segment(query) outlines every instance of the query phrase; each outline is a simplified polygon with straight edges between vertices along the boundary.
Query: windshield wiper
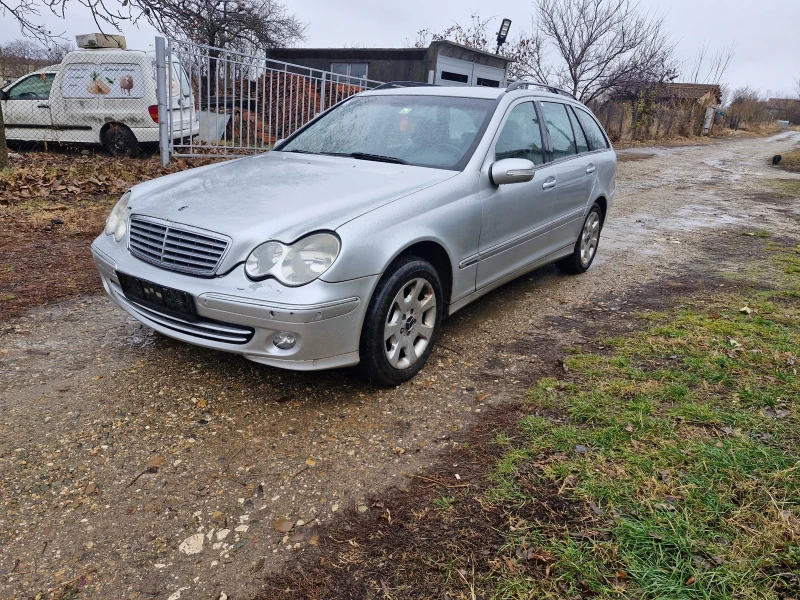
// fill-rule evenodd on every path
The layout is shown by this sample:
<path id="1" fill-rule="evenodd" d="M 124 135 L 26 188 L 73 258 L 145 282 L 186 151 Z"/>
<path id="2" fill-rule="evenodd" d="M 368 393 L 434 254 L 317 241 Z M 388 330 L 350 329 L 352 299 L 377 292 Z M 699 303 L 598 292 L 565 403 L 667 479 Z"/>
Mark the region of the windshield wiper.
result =
<path id="1" fill-rule="evenodd" d="M 342 155 L 345 156 L 361 160 L 368 160 L 372 161 L 407 165 L 407 161 L 394 157 L 374 154 L 359 152 L 348 153 Z"/>
<path id="2" fill-rule="evenodd" d="M 282 152 L 293 153 L 298 153 L 318 155 L 324 155 L 342 157 L 352 158 L 360 160 L 368 160 L 372 161 L 407 165 L 407 161 L 394 157 L 360 152 L 345 153 L 331 152 L 317 152 L 300 149 L 292 149 L 288 150 L 282 150 Z"/>

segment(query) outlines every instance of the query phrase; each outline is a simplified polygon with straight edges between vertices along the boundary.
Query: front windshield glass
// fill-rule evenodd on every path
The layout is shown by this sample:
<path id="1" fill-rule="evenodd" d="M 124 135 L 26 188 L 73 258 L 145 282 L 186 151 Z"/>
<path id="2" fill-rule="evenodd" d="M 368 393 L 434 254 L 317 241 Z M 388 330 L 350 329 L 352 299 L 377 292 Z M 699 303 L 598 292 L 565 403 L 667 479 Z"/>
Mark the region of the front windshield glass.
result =
<path id="1" fill-rule="evenodd" d="M 354 98 L 345 102 L 298 134 L 284 145 L 279 151 L 346 156 L 362 159 L 456 170 L 462 169 L 470 157 L 491 115 L 494 103 L 491 99 L 401 95 L 379 95 Z"/>

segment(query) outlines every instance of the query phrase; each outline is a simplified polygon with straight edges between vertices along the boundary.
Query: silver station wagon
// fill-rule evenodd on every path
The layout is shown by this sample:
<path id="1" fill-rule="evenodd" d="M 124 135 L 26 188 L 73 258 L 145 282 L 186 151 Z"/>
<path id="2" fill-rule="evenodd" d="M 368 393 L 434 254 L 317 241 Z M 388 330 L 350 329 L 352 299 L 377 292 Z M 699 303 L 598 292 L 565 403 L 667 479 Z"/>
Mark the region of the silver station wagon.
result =
<path id="1" fill-rule="evenodd" d="M 496 287 L 553 261 L 565 272 L 579 274 L 589 269 L 615 192 L 616 156 L 602 128 L 584 105 L 557 89 L 521 80 L 505 88 L 386 85 L 339 103 L 264 154 L 189 170 L 139 184 L 124 194 L 108 218 L 104 232 L 93 243 L 92 252 L 108 296 L 136 319 L 165 335 L 197 345 L 238 354 L 267 365 L 300 371 L 358 365 L 373 383 L 392 386 L 410 379 L 423 367 L 433 348 L 443 319 Z"/>

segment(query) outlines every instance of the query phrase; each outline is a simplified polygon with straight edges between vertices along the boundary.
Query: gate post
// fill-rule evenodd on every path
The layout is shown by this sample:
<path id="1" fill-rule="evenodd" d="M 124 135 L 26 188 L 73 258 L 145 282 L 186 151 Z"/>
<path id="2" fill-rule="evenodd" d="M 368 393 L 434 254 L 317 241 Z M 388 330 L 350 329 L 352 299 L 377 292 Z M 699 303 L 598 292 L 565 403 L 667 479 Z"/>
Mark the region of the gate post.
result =
<path id="1" fill-rule="evenodd" d="M 162 167 L 166 167 L 170 159 L 168 114 L 167 105 L 167 67 L 165 38 L 158 36 L 155 39 L 156 67 L 156 80 L 158 109 L 159 141 L 161 163 Z"/>

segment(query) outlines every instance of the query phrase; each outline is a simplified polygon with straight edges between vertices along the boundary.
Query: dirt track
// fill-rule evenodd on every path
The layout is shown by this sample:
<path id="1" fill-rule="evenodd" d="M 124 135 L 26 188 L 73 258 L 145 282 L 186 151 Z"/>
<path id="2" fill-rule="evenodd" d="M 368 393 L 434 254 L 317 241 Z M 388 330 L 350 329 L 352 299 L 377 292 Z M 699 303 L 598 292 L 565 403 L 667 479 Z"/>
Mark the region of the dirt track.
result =
<path id="1" fill-rule="evenodd" d="M 694 147 L 622 151 L 616 203 L 604 230 L 597 262 L 585 276 L 569 277 L 547 267 L 498 290 L 448 320 L 430 364 L 412 384 L 375 392 L 347 372 L 301 374 L 265 368 L 235 357 L 186 346 L 152 334 L 99 297 L 61 304 L 0 326 L 0 597 L 29 598 L 75 579 L 80 598 L 219 598 L 222 591 L 234 600 L 251 596 L 265 574 L 314 544 L 318 526 L 364 498 L 390 486 L 405 486 L 409 474 L 435 462 L 438 449 L 454 443 L 488 406 L 519 396 L 531 380 L 560 367 L 554 351 L 552 319 L 564 319 L 604 297 L 597 310 L 616 310 L 635 286 L 698 268 L 696 249 L 712 240 L 765 230 L 780 239 L 800 237 L 800 199 L 779 198 L 765 180 L 800 178 L 769 166 L 769 158 L 799 145 L 800 133 L 788 132 L 769 139 L 730 140 Z M 566 331 L 559 327 L 560 345 L 581 342 L 583 326 Z M 149 466 L 160 465 L 135 480 Z"/>

